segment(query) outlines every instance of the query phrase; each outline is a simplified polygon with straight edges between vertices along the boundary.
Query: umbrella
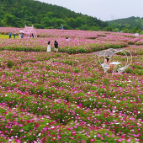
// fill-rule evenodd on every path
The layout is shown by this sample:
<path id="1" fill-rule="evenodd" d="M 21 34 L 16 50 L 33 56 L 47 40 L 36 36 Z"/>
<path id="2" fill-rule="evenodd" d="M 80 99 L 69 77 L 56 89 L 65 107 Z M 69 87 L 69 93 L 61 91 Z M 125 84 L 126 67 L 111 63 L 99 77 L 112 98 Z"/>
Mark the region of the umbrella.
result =
<path id="1" fill-rule="evenodd" d="M 20 33 L 24 33 L 24 31 L 20 30 Z"/>

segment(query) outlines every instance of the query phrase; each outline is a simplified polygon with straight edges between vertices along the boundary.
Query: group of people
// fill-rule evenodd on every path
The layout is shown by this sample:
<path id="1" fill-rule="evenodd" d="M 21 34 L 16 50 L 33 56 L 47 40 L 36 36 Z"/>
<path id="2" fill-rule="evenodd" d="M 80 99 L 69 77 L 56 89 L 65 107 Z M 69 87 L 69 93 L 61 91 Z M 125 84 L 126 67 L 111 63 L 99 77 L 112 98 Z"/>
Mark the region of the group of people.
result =
<path id="1" fill-rule="evenodd" d="M 58 43 L 55 39 L 54 45 L 55 49 L 54 47 L 54 52 L 58 52 Z M 48 41 L 48 43 L 46 44 L 48 44 L 47 48 L 47 52 L 51 52 L 51 47 L 50 43 L 52 42 Z M 66 42 L 68 43 L 69 42 L 69 38 L 67 36 L 66 38 Z"/>
<path id="2" fill-rule="evenodd" d="M 10 31 L 9 34 L 9 40 L 12 36 L 12 35 Z M 13 35 L 15 39 L 16 34 L 15 31 L 13 34 Z"/>
<path id="3" fill-rule="evenodd" d="M 54 47 L 54 52 L 58 52 L 58 43 L 55 39 L 54 45 L 55 49 Z M 52 42 L 48 41 L 48 43 L 46 44 L 48 44 L 47 48 L 47 52 L 51 52 L 51 47 L 50 43 Z"/>
<path id="4" fill-rule="evenodd" d="M 19 33 L 19 38 L 21 38 L 19 39 L 24 38 L 24 34 L 23 33 Z"/>
<path id="5" fill-rule="evenodd" d="M 28 37 L 27 35 L 23 33 L 19 33 L 19 37 L 20 39 L 26 37 Z M 30 37 L 34 38 L 34 34 L 32 33 L 29 37 Z"/>

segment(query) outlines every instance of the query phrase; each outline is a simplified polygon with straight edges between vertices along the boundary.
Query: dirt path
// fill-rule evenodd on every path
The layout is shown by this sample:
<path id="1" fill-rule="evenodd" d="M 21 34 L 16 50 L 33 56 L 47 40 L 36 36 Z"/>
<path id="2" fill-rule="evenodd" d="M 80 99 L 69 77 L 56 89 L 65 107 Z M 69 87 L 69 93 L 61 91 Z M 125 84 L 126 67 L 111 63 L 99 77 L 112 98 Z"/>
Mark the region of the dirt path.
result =
<path id="1" fill-rule="evenodd" d="M 88 53 L 89 55 L 94 55 L 95 54 L 95 55 L 99 55 L 100 54 L 100 52 L 105 51 L 105 50 L 97 51 L 98 52 Z M 113 55 L 112 53 L 108 53 L 110 57 L 110 56 Z M 120 50 L 124 48 L 119 48 L 115 50 Z M 106 49 L 106 50 L 108 50 Z"/>
<path id="2" fill-rule="evenodd" d="M 94 55 L 95 54 L 95 55 L 99 55 L 100 54 L 100 52 L 105 51 L 105 50 L 97 51 L 97 52 L 93 52 L 93 53 L 86 53 L 90 55 Z M 128 47 L 138 47 L 138 45 L 128 45 Z M 122 48 L 117 48 L 116 50 L 121 50 L 124 49 L 125 47 Z M 110 57 L 112 55 L 113 56 L 114 54 L 109 54 Z M 107 50 L 107 49 L 106 49 Z"/>

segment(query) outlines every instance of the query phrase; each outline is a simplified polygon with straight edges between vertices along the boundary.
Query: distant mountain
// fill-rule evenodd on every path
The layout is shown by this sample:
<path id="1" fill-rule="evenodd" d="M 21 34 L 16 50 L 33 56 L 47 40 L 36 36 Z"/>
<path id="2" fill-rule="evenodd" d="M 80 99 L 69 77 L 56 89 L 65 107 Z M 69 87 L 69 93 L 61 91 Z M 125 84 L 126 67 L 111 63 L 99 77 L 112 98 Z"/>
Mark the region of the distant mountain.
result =
<path id="1" fill-rule="evenodd" d="M 109 25 L 110 26 L 114 27 L 115 29 L 115 27 L 120 29 L 125 28 L 131 29 L 136 27 L 142 30 L 143 30 L 143 18 L 137 17 L 133 17 L 132 15 L 132 17 L 121 19 L 114 20 L 110 21 L 106 21 Z"/>
<path id="2" fill-rule="evenodd" d="M 97 18 L 81 14 L 82 13 L 76 13 L 66 8 L 37 1 L 31 0 L 0 0 L 0 27 L 24 27 L 25 24 L 29 26 L 34 25 L 34 27 L 39 28 L 45 28 L 60 29 L 63 24 L 64 29 L 74 29 L 93 30 L 98 30 L 102 29 L 107 26 L 108 26 L 108 23 L 97 19 Z"/>

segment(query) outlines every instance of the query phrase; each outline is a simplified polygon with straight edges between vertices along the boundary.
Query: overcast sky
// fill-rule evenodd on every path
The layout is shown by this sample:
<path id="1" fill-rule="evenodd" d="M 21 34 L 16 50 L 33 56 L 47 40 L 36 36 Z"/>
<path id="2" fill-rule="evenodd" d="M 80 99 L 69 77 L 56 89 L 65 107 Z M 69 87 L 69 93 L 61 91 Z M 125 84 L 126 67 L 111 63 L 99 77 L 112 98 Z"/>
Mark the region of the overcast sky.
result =
<path id="1" fill-rule="evenodd" d="M 67 8 L 78 13 L 80 13 L 95 17 L 104 21 L 109 20 L 115 19 L 126 18 L 133 16 L 143 17 L 143 0 L 36 0 L 43 2 L 60 6 Z"/>

